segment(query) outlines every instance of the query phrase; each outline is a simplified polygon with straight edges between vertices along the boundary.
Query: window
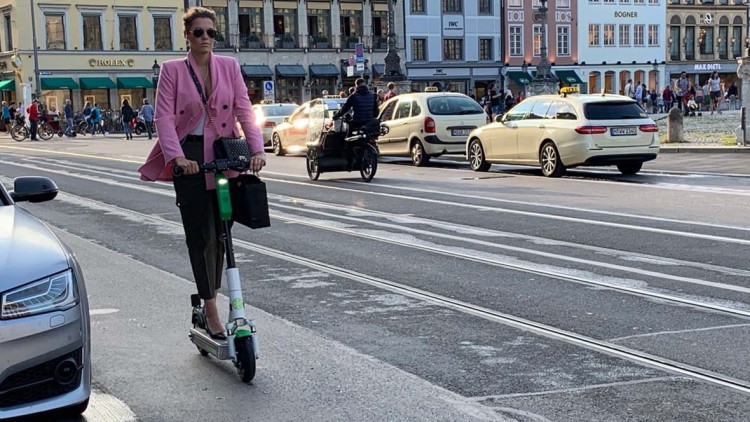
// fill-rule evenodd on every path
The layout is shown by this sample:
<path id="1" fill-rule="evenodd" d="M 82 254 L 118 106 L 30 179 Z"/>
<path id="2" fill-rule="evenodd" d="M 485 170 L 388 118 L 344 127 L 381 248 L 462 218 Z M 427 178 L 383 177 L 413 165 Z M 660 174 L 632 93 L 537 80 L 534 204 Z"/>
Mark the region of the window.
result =
<path id="1" fill-rule="evenodd" d="M 629 4 L 630 2 L 630 0 L 620 0 L 619 3 L 622 4 Z"/>
<path id="2" fill-rule="evenodd" d="M 695 60 L 695 48 L 694 50 L 695 42 L 695 26 L 685 26 L 685 60 Z"/>
<path id="3" fill-rule="evenodd" d="M 512 8 L 519 8 L 523 7 L 523 0 L 508 0 L 508 6 Z"/>
<path id="4" fill-rule="evenodd" d="M 573 107 L 566 103 L 556 102 L 555 118 L 559 119 L 568 120 L 577 120 L 577 116 Z"/>
<path id="5" fill-rule="evenodd" d="M 542 29 L 541 25 L 534 25 L 532 30 L 533 40 L 533 56 L 540 56 L 541 54 Z"/>
<path id="6" fill-rule="evenodd" d="M 732 29 L 733 36 L 732 39 L 733 40 L 732 47 L 732 53 L 734 58 L 741 57 L 742 30 L 742 26 L 734 26 Z"/>
<path id="7" fill-rule="evenodd" d="M 600 35 L 600 25 L 596 24 L 589 24 L 588 35 L 588 46 L 600 46 L 600 41 L 599 39 Z"/>
<path id="8" fill-rule="evenodd" d="M 355 37 L 359 36 L 363 34 L 362 29 L 362 23 L 361 18 L 362 12 L 357 10 L 341 10 L 341 30 L 342 34 L 348 37 Z"/>
<path id="9" fill-rule="evenodd" d="M 49 15 L 45 15 L 46 39 L 46 48 L 49 50 L 66 50 L 65 38 L 64 15 L 51 14 Z"/>
<path id="10" fill-rule="evenodd" d="M 680 26 L 670 26 L 670 37 L 671 43 L 669 46 L 670 56 L 670 60 L 676 61 L 680 59 L 680 47 L 681 41 L 680 30 Z"/>
<path id="11" fill-rule="evenodd" d="M 649 25 L 649 46 L 658 46 L 659 44 L 659 25 L 654 24 L 650 24 L 652 25 Z"/>
<path id="12" fill-rule="evenodd" d="M 414 13 L 425 13 L 425 7 L 424 0 L 411 0 L 410 5 L 411 3 L 411 12 Z"/>
<path id="13" fill-rule="evenodd" d="M 215 48 L 223 48 L 227 46 L 225 43 L 228 35 L 228 26 L 227 21 L 228 7 L 223 7 L 211 6 L 206 8 L 213 10 L 215 12 L 216 16 L 215 26 L 217 33 L 215 41 Z"/>
<path id="14" fill-rule="evenodd" d="M 615 0 L 603 0 L 603 3 L 608 4 L 614 4 L 615 2 Z"/>
<path id="15" fill-rule="evenodd" d="M 462 5 L 462 0 L 442 0 L 442 8 L 444 13 L 462 13 L 463 10 Z"/>
<path id="16" fill-rule="evenodd" d="M 717 40 L 719 52 L 719 58 L 725 61 L 728 57 L 728 40 L 729 26 L 719 26 L 719 37 Z"/>
<path id="17" fill-rule="evenodd" d="M 387 121 L 392 120 L 393 112 L 398 102 L 397 100 L 393 100 L 387 104 L 381 113 L 379 117 L 380 121 Z"/>
<path id="18" fill-rule="evenodd" d="M 523 26 L 517 25 L 510 25 L 509 28 L 509 52 L 510 56 L 523 56 L 523 37 L 522 33 L 523 29 Z"/>
<path id="19" fill-rule="evenodd" d="M 659 5 L 659 0 L 649 0 L 649 4 L 654 5 Z"/>
<path id="20" fill-rule="evenodd" d="M 482 15 L 491 15 L 492 13 L 491 0 L 479 0 L 478 6 L 479 14 Z"/>
<path id="21" fill-rule="evenodd" d="M 173 49 L 172 38 L 171 17 L 167 16 L 154 16 L 154 50 L 159 51 L 170 51 Z"/>
<path id="22" fill-rule="evenodd" d="M 603 42 L 604 46 L 615 46 L 615 24 L 604 24 Z"/>
<path id="23" fill-rule="evenodd" d="M 637 24 L 635 25 L 634 26 L 634 40 L 633 44 L 636 46 L 643 46 L 644 44 L 644 25 L 642 24 Z"/>
<path id="24" fill-rule="evenodd" d="M 417 116 L 421 114 L 421 108 L 416 100 L 415 99 L 412 103 L 411 117 L 412 116 Z"/>
<path id="25" fill-rule="evenodd" d="M 239 10 L 238 19 L 240 38 L 240 46 L 247 48 L 259 48 L 266 43 L 262 42 L 264 31 L 263 9 L 259 7 L 241 7 Z M 323 36 L 329 36 L 328 32 L 322 29 L 317 23 L 320 17 L 316 16 L 319 11 L 312 9 L 308 9 L 308 27 L 310 30 L 309 34 L 316 37 L 321 31 Z M 323 12 L 330 12 L 326 10 Z"/>
<path id="26" fill-rule="evenodd" d="M 561 9 L 570 9 L 570 0 L 556 0 L 556 8 Z"/>
<path id="27" fill-rule="evenodd" d="M 425 47 L 426 43 L 426 39 L 420 38 L 413 38 L 411 42 L 412 50 L 412 61 L 426 61 L 426 53 L 425 55 L 426 49 Z"/>
<path id="28" fill-rule="evenodd" d="M 6 51 L 10 51 L 14 49 L 13 46 L 12 35 L 11 18 L 11 14 L 4 14 L 5 31 Z"/>
<path id="29" fill-rule="evenodd" d="M 119 38 L 120 50 L 138 50 L 137 28 L 136 21 L 136 16 L 119 16 Z"/>
<path id="30" fill-rule="evenodd" d="M 643 4 L 646 2 L 643 0 L 633 0 L 633 3 L 636 4 Z"/>
<path id="31" fill-rule="evenodd" d="M 102 50 L 103 48 L 101 26 L 100 15 L 83 15 L 83 50 Z"/>
<path id="32" fill-rule="evenodd" d="M 443 39 L 443 56 L 444 60 L 462 60 L 463 58 L 462 43 L 463 39 Z"/>
<path id="33" fill-rule="evenodd" d="M 535 102 L 526 119 L 544 119 L 552 102 L 551 100 L 543 100 Z"/>
<path id="34" fill-rule="evenodd" d="M 393 118 L 395 120 L 403 118 L 406 118 L 410 117 L 411 107 L 411 102 L 407 100 L 405 101 L 401 101 L 398 105 L 396 109 L 395 114 Z"/>
<path id="35" fill-rule="evenodd" d="M 600 3 L 600 0 L 589 0 L 589 3 Z"/>
<path id="36" fill-rule="evenodd" d="M 479 60 L 493 60 L 492 53 L 492 39 L 479 39 Z"/>
<path id="37" fill-rule="evenodd" d="M 557 56 L 570 56 L 570 26 L 564 25 L 558 25 L 557 28 Z"/>
<path id="38" fill-rule="evenodd" d="M 640 119 L 648 117 L 644 110 L 636 103 L 631 101 L 612 101 L 610 102 L 604 102 L 584 104 L 584 115 L 587 119 L 594 120 L 613 120 L 636 119 Z"/>
<path id="39" fill-rule="evenodd" d="M 699 39 L 700 49 L 701 54 L 714 54 L 714 27 L 702 27 L 701 30 Z"/>
<path id="40" fill-rule="evenodd" d="M 630 24 L 621 24 L 619 27 L 619 45 L 622 46 L 629 46 L 630 44 Z"/>

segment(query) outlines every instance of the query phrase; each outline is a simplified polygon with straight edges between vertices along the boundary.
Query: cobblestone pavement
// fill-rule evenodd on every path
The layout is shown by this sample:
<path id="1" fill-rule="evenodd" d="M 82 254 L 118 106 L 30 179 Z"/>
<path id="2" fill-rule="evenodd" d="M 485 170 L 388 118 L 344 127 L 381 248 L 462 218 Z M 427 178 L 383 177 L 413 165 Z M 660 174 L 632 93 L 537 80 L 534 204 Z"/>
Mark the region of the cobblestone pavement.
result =
<path id="1" fill-rule="evenodd" d="M 666 143 L 667 135 L 667 121 L 666 114 L 654 114 L 650 116 L 656 121 L 658 126 L 662 144 L 667 146 L 676 145 L 716 146 L 731 145 L 736 145 L 735 128 L 740 125 L 740 110 L 733 111 L 724 111 L 720 114 L 715 113 L 712 115 L 708 112 L 702 112 L 702 116 L 684 117 L 684 137 L 687 144 L 672 144 Z"/>

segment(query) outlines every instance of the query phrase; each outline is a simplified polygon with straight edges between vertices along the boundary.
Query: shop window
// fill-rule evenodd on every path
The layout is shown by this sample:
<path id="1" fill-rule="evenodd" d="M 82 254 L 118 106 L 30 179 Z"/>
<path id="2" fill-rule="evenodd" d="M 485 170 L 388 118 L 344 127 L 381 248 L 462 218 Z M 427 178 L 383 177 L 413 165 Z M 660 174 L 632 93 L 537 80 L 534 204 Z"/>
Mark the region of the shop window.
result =
<path id="1" fill-rule="evenodd" d="M 84 50 L 103 50 L 101 23 L 101 15 L 83 15 L 83 38 L 84 44 L 83 46 Z"/>
<path id="2" fill-rule="evenodd" d="M 60 14 L 45 14 L 46 40 L 46 48 L 49 50 L 66 50 L 64 20 L 64 15 Z"/>
<path id="3" fill-rule="evenodd" d="M 154 49 L 157 51 L 169 51 L 173 50 L 171 21 L 171 17 L 167 16 L 154 16 Z"/>
<path id="4" fill-rule="evenodd" d="M 119 16 L 119 37 L 120 50 L 133 51 L 138 49 L 138 45 L 136 16 Z"/>

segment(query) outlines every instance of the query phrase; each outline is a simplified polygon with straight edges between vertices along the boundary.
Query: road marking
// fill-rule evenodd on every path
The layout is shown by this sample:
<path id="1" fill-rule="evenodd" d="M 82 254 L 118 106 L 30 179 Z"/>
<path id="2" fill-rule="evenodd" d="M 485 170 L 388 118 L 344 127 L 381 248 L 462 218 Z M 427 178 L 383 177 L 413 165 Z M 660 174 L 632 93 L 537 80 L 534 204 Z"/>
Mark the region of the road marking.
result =
<path id="1" fill-rule="evenodd" d="M 85 419 L 97 422 L 137 422 L 136 414 L 123 402 L 112 395 L 104 393 L 94 389 L 91 394 L 89 405 L 86 411 L 83 415 Z"/>
<path id="2" fill-rule="evenodd" d="M 87 154 L 75 153 L 64 151 L 53 150 L 39 149 L 23 147 L 3 145 L 0 145 L 0 148 L 29 151 L 36 152 L 41 152 L 53 154 L 58 154 L 78 157 L 99 159 L 103 160 L 120 162 L 138 164 L 143 164 L 144 158 L 138 161 L 130 160 L 125 160 L 118 158 L 103 156 Z"/>
<path id="3" fill-rule="evenodd" d="M 105 308 L 101 309 L 91 309 L 90 312 L 90 316 L 105 315 L 119 312 L 119 309 Z"/>
<path id="4" fill-rule="evenodd" d="M 620 337 L 608 339 L 607 341 L 614 342 L 630 339 L 637 338 L 648 337 L 652 337 L 667 334 L 694 333 L 693 332 L 709 331 L 727 329 L 731 328 L 735 328 L 750 327 L 750 324 L 732 324 L 734 325 L 729 325 L 709 327 L 690 329 L 682 330 L 664 331 L 641 334 Z"/>

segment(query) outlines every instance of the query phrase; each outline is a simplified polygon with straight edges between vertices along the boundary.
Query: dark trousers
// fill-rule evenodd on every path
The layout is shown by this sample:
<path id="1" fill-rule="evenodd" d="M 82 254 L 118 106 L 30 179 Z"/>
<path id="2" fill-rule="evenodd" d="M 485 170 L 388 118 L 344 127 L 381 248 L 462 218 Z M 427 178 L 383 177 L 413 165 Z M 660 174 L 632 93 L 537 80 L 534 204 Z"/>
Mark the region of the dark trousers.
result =
<path id="1" fill-rule="evenodd" d="M 153 121 L 145 121 L 145 125 L 147 130 L 148 138 L 148 139 L 152 139 L 153 131 Z"/>
<path id="2" fill-rule="evenodd" d="M 176 194 L 176 201 L 181 214 L 191 264 L 199 295 L 204 300 L 214 298 L 221 285 L 222 273 L 225 249 L 222 234 L 222 225 L 219 217 L 218 202 L 215 190 L 206 190 L 205 175 L 199 174 L 175 178 L 173 182 Z M 188 136 L 182 147 L 186 158 L 203 164 L 203 137 Z"/>
<path id="3" fill-rule="evenodd" d="M 37 139 L 37 135 L 38 121 L 36 120 L 30 120 L 30 140 L 35 140 Z"/>

